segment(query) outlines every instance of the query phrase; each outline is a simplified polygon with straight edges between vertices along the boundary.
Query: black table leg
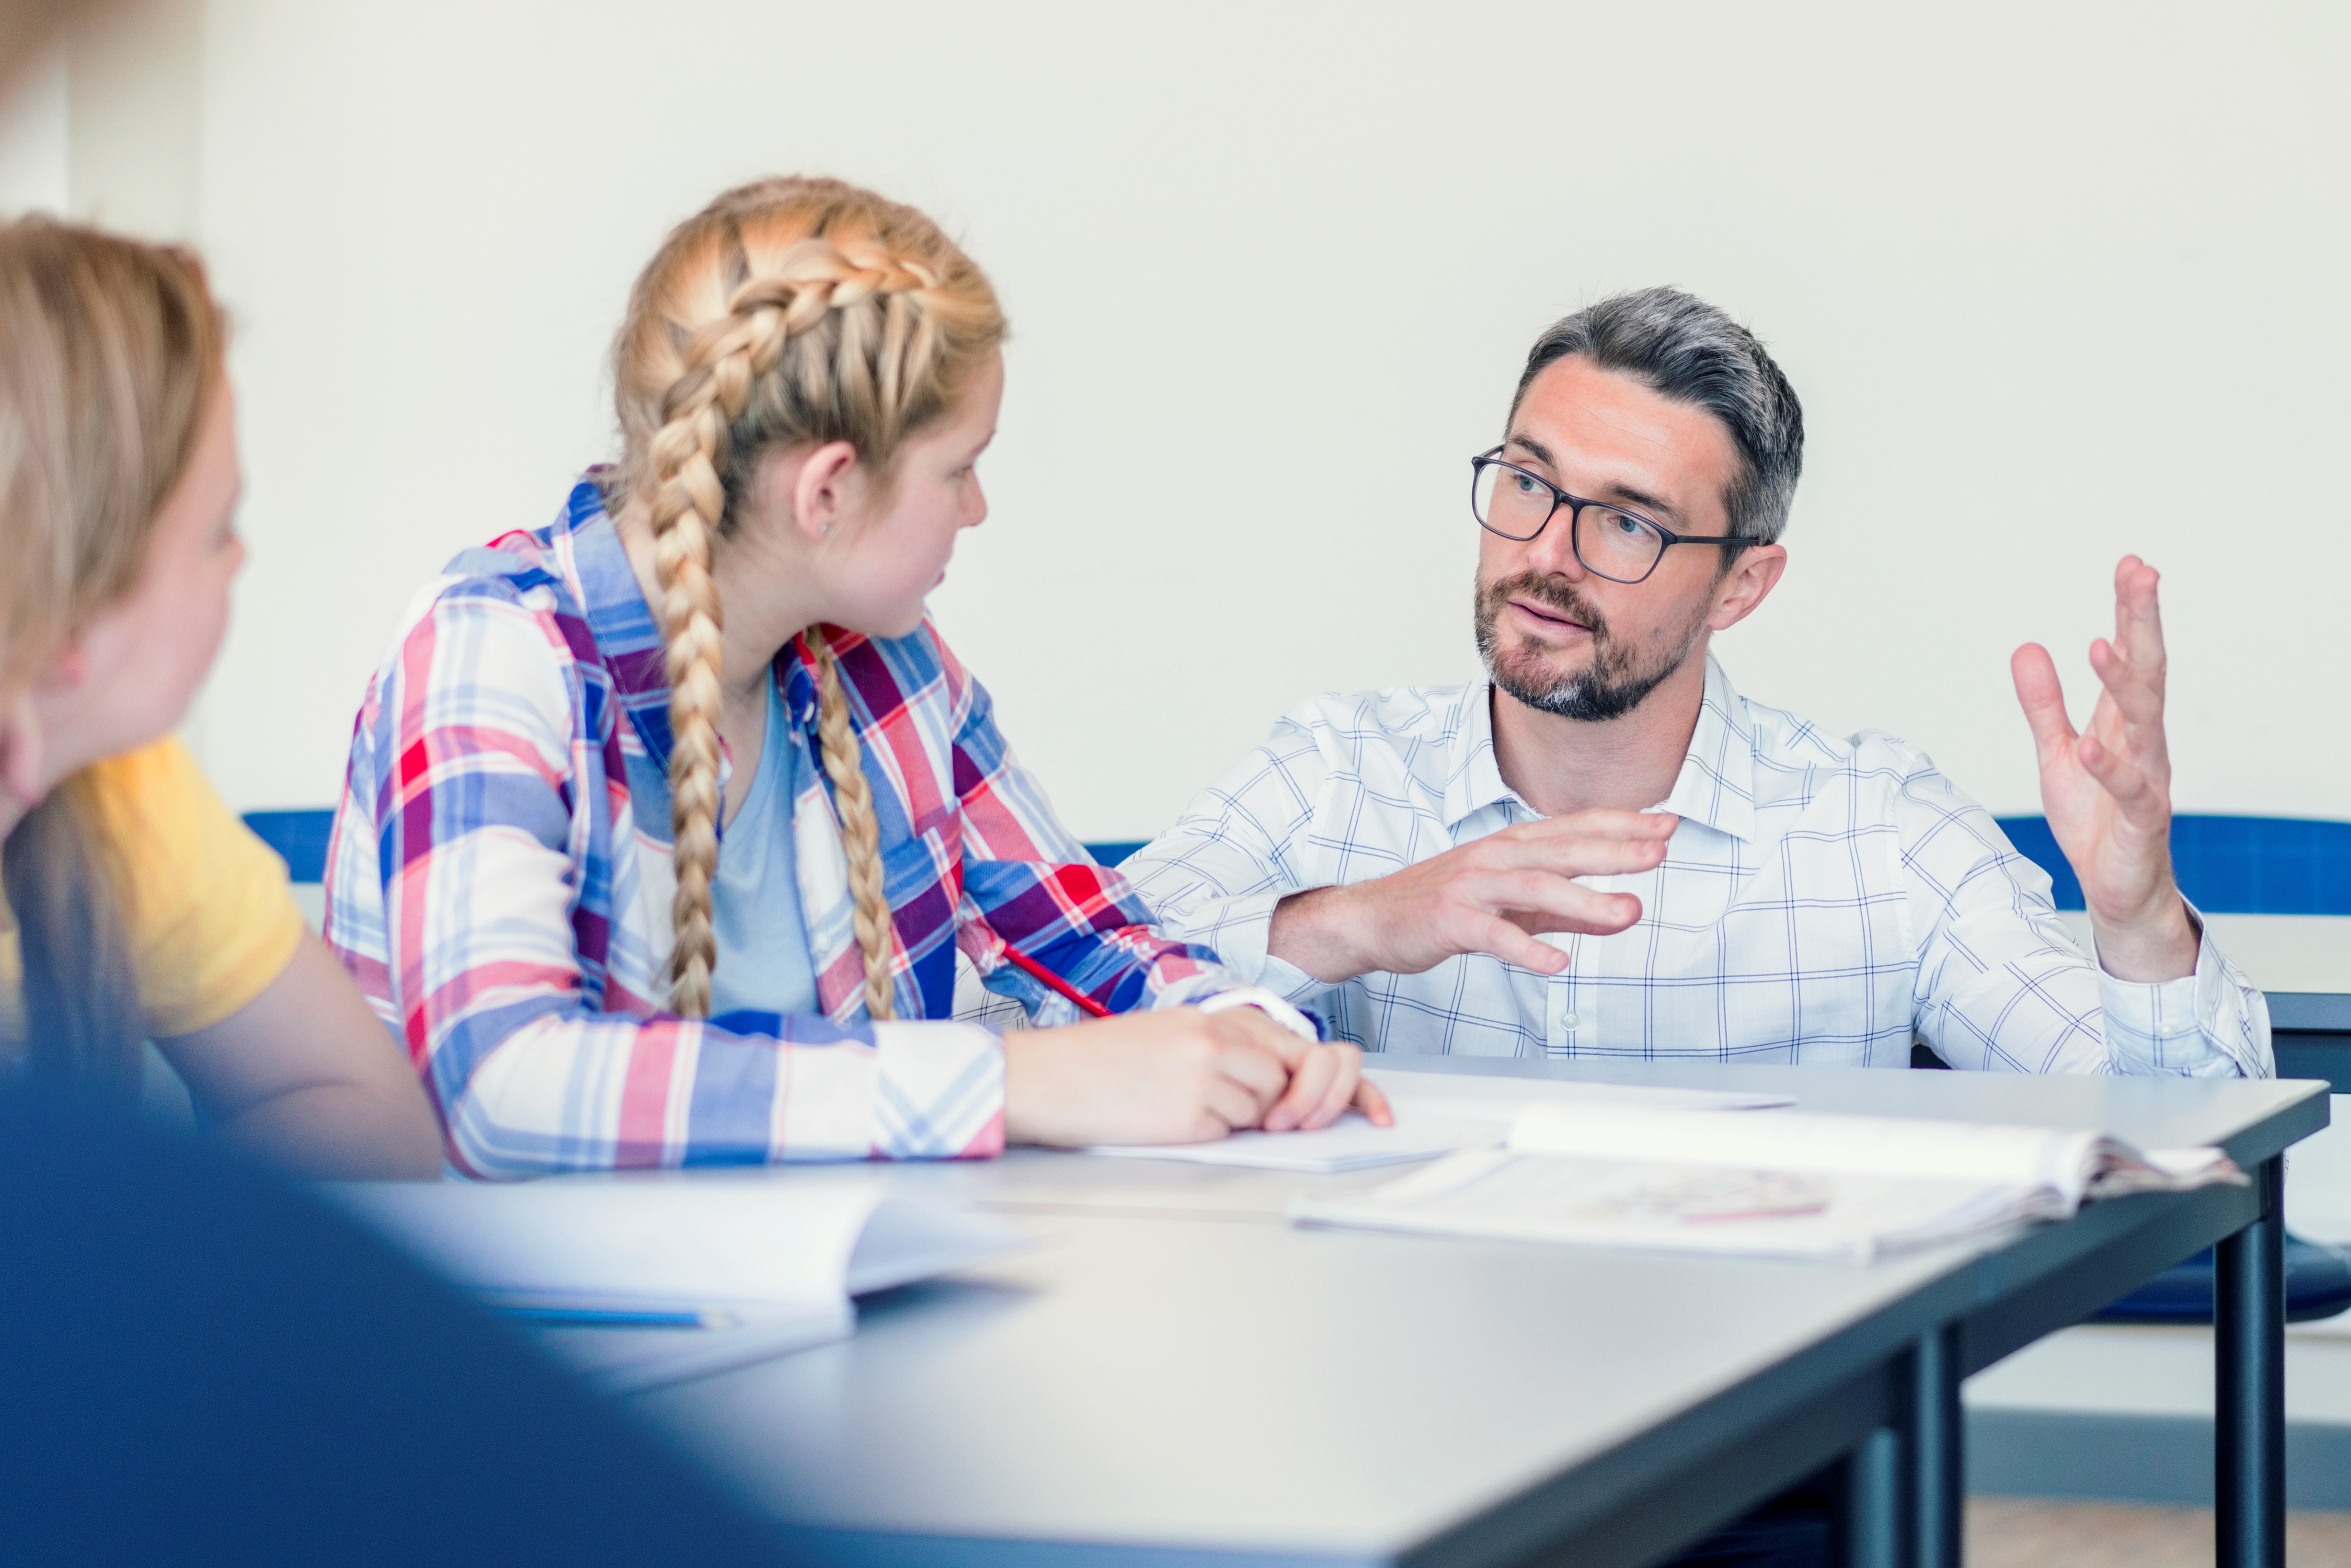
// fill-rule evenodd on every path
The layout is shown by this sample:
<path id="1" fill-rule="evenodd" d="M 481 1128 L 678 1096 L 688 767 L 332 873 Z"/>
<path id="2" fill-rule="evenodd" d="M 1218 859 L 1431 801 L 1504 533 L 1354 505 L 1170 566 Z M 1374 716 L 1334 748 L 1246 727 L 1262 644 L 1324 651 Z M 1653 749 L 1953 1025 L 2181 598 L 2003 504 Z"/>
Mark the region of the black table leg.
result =
<path id="1" fill-rule="evenodd" d="M 2220 1568 L 2283 1568 L 2285 1563 L 2283 1158 L 2273 1157 L 2252 1172 L 2260 1212 L 2252 1223 L 2217 1245 L 2215 1263 L 2216 1418 L 2216 1560 Z"/>
<path id="2" fill-rule="evenodd" d="M 1960 1568 L 1964 1502 L 1963 1428 L 1960 1397 L 1959 1327 L 1954 1323 L 1920 1336 L 1910 1355 L 1911 1382 L 1903 1445 L 1909 1568 Z"/>

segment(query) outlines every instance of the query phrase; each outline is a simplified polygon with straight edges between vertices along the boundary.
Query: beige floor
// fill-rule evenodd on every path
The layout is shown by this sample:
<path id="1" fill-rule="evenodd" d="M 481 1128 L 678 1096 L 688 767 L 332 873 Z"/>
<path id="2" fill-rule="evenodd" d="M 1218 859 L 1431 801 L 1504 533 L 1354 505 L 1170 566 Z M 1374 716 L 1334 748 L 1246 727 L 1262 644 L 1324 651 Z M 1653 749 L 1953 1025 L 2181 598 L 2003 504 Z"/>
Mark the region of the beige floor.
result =
<path id="1" fill-rule="evenodd" d="M 2213 1563 L 2211 1511 L 2112 1503 L 1979 1498 L 1969 1501 L 1966 1562 L 1970 1568 L 2207 1568 Z M 2351 1568 L 2351 1513 L 2297 1512 L 2288 1517 L 2288 1568 Z"/>

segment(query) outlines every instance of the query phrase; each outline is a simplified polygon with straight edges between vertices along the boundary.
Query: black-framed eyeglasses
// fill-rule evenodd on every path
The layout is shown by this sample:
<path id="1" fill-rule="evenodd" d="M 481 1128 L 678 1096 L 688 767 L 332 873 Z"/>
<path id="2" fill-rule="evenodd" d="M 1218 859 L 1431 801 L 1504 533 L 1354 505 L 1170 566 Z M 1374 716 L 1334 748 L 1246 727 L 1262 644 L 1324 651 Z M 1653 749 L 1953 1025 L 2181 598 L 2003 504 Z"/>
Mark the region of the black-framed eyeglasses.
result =
<path id="1" fill-rule="evenodd" d="M 1498 536 L 1522 543 L 1536 538 L 1561 507 L 1571 511 L 1571 545 L 1577 560 L 1592 574 L 1619 583 L 1637 584 L 1652 574 L 1668 546 L 1686 544 L 1724 546 L 1735 551 L 1759 542 L 1752 538 L 1680 535 L 1631 510 L 1572 496 L 1539 475 L 1499 457 L 1499 446 L 1473 458 L 1472 509 L 1479 525 Z"/>

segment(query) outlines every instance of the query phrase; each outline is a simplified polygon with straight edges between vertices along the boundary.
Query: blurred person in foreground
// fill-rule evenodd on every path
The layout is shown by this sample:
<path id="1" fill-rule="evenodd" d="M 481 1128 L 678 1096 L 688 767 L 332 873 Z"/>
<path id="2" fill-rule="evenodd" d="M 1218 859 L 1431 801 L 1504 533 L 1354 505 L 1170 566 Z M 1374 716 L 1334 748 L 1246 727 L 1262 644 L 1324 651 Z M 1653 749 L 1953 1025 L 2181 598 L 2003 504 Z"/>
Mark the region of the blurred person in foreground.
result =
<path id="1" fill-rule="evenodd" d="M 310 1175 L 430 1177 L 440 1170 L 440 1129 L 401 1051 L 298 911 L 282 862 L 226 810 L 173 735 L 219 648 L 244 549 L 234 524 L 241 482 L 222 318 L 193 256 L 95 231 L 30 217 L 0 227 L 0 1071 L 138 1095 L 148 1040 L 155 1042 L 214 1130 Z"/>

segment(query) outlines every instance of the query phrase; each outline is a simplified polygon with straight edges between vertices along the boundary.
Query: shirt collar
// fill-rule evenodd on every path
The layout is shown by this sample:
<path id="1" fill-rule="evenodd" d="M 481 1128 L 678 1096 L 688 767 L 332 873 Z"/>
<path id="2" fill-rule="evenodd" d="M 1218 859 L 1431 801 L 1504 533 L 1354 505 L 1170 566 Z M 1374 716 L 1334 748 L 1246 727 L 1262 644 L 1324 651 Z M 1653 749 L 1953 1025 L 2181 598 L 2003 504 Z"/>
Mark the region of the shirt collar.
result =
<path id="1" fill-rule="evenodd" d="M 1754 841 L 1755 741 L 1745 704 L 1711 653 L 1707 657 L 1705 691 L 1687 751 L 1673 789 L 1658 808 L 1750 843 Z"/>
<path id="2" fill-rule="evenodd" d="M 581 604 L 598 651 L 626 706 L 634 710 L 657 704 L 663 711 L 665 755 L 667 687 L 664 651 L 657 620 L 640 586 L 612 518 L 605 509 L 593 470 L 574 491 L 565 521 Z"/>
<path id="3" fill-rule="evenodd" d="M 1479 681 L 1462 689 L 1460 708 L 1452 729 L 1444 805 L 1446 828 L 1454 830 L 1474 813 L 1494 804 L 1516 803 L 1531 817 L 1536 815 L 1500 777 L 1494 745 L 1491 712 L 1492 683 Z"/>
<path id="4" fill-rule="evenodd" d="M 1744 704 L 1718 662 L 1708 653 L 1701 706 L 1685 758 L 1672 789 L 1657 808 L 1746 841 L 1754 840 L 1754 738 Z M 1516 803 L 1531 817 L 1537 815 L 1501 778 L 1494 749 L 1490 681 L 1465 687 L 1452 736 L 1444 810 L 1448 831 L 1488 805 Z"/>
<path id="5" fill-rule="evenodd" d="M 595 643 L 623 705 L 655 759 L 665 766 L 671 746 L 666 653 L 656 615 L 646 600 L 614 522 L 602 503 L 599 471 L 591 471 L 575 489 L 565 518 L 583 610 Z M 778 688 L 793 723 L 804 728 L 814 726 L 819 697 L 802 637 L 795 636 L 777 657 Z"/>

